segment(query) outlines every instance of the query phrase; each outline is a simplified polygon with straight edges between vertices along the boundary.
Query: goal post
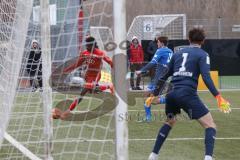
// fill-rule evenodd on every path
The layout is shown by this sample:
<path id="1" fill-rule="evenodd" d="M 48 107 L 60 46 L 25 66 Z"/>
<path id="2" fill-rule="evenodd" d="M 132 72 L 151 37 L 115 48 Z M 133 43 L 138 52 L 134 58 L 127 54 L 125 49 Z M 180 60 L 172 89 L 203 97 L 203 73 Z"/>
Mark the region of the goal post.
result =
<path id="1" fill-rule="evenodd" d="M 43 106 L 43 113 L 44 127 L 43 131 L 44 139 L 44 144 L 45 160 L 53 160 L 53 158 L 51 154 L 53 149 L 52 146 L 53 129 L 52 122 L 51 113 L 53 101 L 52 100 L 52 89 L 49 83 L 52 83 L 49 80 L 51 76 L 52 69 L 51 52 L 51 47 L 50 18 L 49 0 L 40 0 L 40 7 L 41 27 L 41 34 L 42 54 L 42 74 L 45 76 L 42 76 L 43 80 L 43 92 L 42 96 Z"/>
<path id="2" fill-rule="evenodd" d="M 126 80 L 127 66 L 126 50 L 120 49 L 120 47 L 116 47 L 118 48 L 115 51 L 115 56 L 119 59 L 114 59 L 115 84 L 115 87 L 118 94 L 117 93 L 118 102 L 119 102 L 116 107 L 115 115 L 116 135 L 115 133 L 116 141 L 116 159 L 119 160 L 128 160 L 128 122 L 125 118 L 121 119 L 118 117 L 121 115 L 127 115 L 128 111 L 127 98 L 127 84 Z M 122 42 L 126 40 L 126 0 L 117 0 L 113 1 L 113 10 L 114 32 L 114 39 L 115 43 L 119 45 Z M 120 54 L 124 55 L 122 56 L 116 56 Z"/>
<path id="3" fill-rule="evenodd" d="M 2 26 L 1 30 L 1 38 L 0 36 L 1 41 L 0 44 L 5 43 L 5 52 L 1 53 L 2 62 L 1 62 L 0 83 L 1 88 L 0 95 L 1 99 L 0 100 L 1 111 L 0 112 L 0 146 L 2 143 L 9 120 L 11 112 L 12 111 L 18 83 L 18 76 L 20 72 L 21 66 L 21 60 L 23 56 L 26 37 L 28 27 L 28 23 L 30 18 L 31 12 L 31 7 L 34 1 L 30 0 L 20 0 L 12 2 L 14 3 L 9 3 L 17 7 L 13 9 L 9 6 L 1 2 L 2 12 L 9 11 L 10 13 L 5 15 L 5 17 L 3 12 L 1 19 Z"/>

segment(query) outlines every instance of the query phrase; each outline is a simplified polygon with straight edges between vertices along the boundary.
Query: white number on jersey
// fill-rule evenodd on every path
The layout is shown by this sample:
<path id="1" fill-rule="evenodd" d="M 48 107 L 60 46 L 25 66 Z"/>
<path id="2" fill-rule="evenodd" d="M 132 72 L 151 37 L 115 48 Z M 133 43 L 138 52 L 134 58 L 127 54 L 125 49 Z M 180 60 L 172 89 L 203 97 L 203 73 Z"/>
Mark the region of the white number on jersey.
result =
<path id="1" fill-rule="evenodd" d="M 167 63 L 169 63 L 172 57 L 172 53 L 169 53 L 169 57 L 168 58 Z"/>
<path id="2" fill-rule="evenodd" d="M 206 64 L 210 65 L 210 59 L 208 55 L 206 58 Z"/>
<path id="3" fill-rule="evenodd" d="M 187 60 L 188 54 L 189 53 L 184 53 L 182 54 L 183 60 L 183 61 L 181 65 L 181 68 L 179 68 L 179 72 L 183 72 L 186 71 L 186 67 L 185 66 Z"/>

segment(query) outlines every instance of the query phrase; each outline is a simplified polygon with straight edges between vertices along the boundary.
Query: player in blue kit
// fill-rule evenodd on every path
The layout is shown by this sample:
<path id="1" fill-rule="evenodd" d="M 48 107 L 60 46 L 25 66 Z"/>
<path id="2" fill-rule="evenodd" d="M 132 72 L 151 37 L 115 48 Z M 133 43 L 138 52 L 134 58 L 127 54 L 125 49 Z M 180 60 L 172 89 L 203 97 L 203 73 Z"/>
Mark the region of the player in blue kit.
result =
<path id="1" fill-rule="evenodd" d="M 218 104 L 219 110 L 225 113 L 229 113 L 231 111 L 230 107 L 230 103 L 224 99 L 215 87 L 212 80 L 210 76 L 210 60 L 208 55 L 205 51 L 201 49 L 201 46 L 204 42 L 205 38 L 205 34 L 203 30 L 198 28 L 195 28 L 189 31 L 189 37 L 190 45 L 174 54 L 168 66 L 168 72 L 162 79 L 166 80 L 168 77 L 172 76 L 171 82 L 174 87 L 173 91 L 169 92 L 166 96 L 166 105 L 165 112 L 167 116 L 167 119 L 161 129 L 160 129 L 156 139 L 154 147 L 148 159 L 151 160 L 157 160 L 159 152 L 172 127 L 173 127 L 176 122 L 175 114 L 180 114 L 180 109 L 182 109 L 189 115 L 190 119 L 194 119 L 198 121 L 203 128 L 205 128 L 205 156 L 204 160 L 212 160 L 212 158 L 216 133 L 216 126 L 210 112 L 200 99 L 197 93 L 197 88 L 199 75 L 201 74 L 206 85 L 210 91 L 217 100 Z"/>
<path id="2" fill-rule="evenodd" d="M 151 121 L 152 117 L 151 110 L 151 105 L 154 100 L 155 99 L 157 98 L 158 99 L 154 102 L 162 104 L 165 103 L 165 97 L 162 96 L 156 97 L 153 95 L 153 91 L 154 91 L 156 87 L 156 83 L 158 82 L 159 77 L 165 76 L 163 75 L 167 73 L 167 64 L 169 63 L 173 53 L 172 50 L 167 47 L 168 39 L 169 38 L 161 36 L 157 38 L 157 41 L 158 49 L 154 55 L 154 56 L 150 62 L 146 65 L 139 71 L 136 71 L 137 76 L 138 75 L 142 73 L 144 73 L 148 71 L 154 67 L 156 68 L 154 79 L 152 81 L 148 86 L 149 93 L 148 97 L 145 102 L 144 105 L 145 112 L 146 116 L 146 120 L 147 122 Z"/>

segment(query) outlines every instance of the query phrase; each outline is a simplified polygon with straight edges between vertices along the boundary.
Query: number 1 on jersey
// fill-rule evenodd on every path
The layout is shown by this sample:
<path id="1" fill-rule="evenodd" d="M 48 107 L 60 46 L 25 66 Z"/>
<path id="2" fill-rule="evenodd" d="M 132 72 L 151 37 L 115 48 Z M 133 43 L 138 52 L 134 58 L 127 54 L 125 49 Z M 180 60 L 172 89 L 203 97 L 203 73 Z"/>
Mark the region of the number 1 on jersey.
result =
<path id="1" fill-rule="evenodd" d="M 183 72 L 186 71 L 186 67 L 185 66 L 187 60 L 188 54 L 189 53 L 184 53 L 182 54 L 183 60 L 183 61 L 181 65 L 181 68 L 179 68 L 179 72 Z"/>

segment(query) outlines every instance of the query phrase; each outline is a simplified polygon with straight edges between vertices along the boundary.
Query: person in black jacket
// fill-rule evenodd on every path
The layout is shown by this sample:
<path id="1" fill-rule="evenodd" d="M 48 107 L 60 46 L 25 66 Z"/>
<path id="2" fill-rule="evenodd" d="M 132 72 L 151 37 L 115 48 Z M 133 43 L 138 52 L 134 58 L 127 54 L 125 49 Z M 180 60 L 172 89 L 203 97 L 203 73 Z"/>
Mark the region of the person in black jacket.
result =
<path id="1" fill-rule="evenodd" d="M 30 77 L 30 84 L 32 88 L 32 91 L 36 91 L 39 86 L 40 90 L 42 90 L 42 62 L 41 53 L 41 49 L 37 40 L 32 40 L 30 53 L 28 58 L 27 65 L 27 71 Z M 36 85 L 35 81 L 39 82 L 38 83 L 38 86 Z"/>
<path id="2" fill-rule="evenodd" d="M 155 37 L 155 39 L 149 42 L 147 49 L 148 57 L 148 61 L 151 61 L 158 48 L 157 43 L 157 37 Z"/>
<path id="3" fill-rule="evenodd" d="M 157 41 L 157 37 L 155 37 L 154 40 L 153 40 L 148 43 L 147 50 L 147 60 L 149 63 L 152 59 L 158 48 Z M 152 81 L 154 78 L 155 72 L 155 68 L 151 69 L 149 74 Z"/>

